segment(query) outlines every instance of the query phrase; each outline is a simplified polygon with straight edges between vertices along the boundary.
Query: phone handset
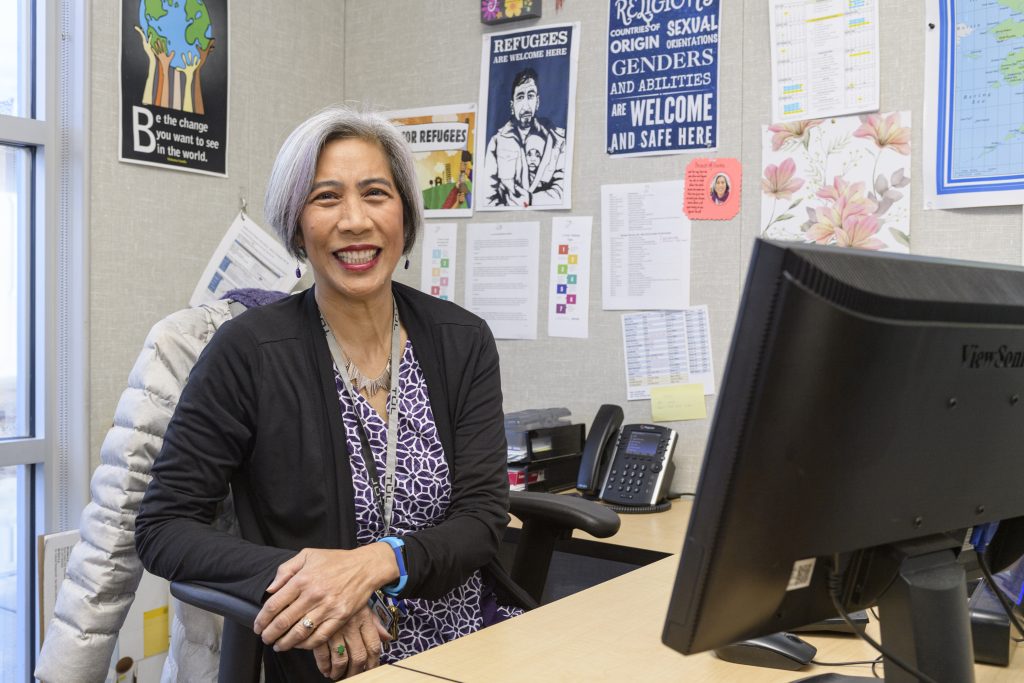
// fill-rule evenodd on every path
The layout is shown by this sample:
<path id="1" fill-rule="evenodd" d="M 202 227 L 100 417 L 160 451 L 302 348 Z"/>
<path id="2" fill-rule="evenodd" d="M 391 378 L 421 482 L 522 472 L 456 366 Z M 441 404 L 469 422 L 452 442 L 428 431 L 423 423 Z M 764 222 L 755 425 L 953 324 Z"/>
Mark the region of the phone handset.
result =
<path id="1" fill-rule="evenodd" d="M 578 477 L 577 488 L 585 498 L 596 498 L 604 477 L 606 466 L 611 458 L 619 428 L 624 420 L 623 408 L 613 404 L 605 404 L 600 407 L 592 423 L 584 445 Z"/>

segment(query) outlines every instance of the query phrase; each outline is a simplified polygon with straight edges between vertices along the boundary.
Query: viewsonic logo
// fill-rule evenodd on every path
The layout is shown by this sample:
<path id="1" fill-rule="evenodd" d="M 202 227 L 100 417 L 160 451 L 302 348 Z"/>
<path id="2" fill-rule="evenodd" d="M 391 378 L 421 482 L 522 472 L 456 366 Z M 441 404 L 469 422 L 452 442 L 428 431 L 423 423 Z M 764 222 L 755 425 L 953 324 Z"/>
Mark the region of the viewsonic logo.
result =
<path id="1" fill-rule="evenodd" d="M 1004 344 L 996 349 L 982 349 L 976 344 L 964 344 L 962 348 L 962 366 L 970 369 L 991 368 L 1024 368 L 1024 351 L 1013 350 Z"/>

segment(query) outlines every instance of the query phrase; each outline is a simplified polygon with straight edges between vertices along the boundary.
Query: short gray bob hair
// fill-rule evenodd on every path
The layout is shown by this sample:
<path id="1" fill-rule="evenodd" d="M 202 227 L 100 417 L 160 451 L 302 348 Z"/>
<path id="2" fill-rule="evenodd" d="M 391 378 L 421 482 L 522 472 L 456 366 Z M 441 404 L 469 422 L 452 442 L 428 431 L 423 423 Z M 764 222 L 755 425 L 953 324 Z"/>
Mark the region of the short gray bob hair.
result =
<path id="1" fill-rule="evenodd" d="M 313 182 L 319 155 L 328 142 L 339 139 L 356 138 L 379 144 L 387 157 L 403 206 L 404 230 L 403 254 L 408 256 L 423 225 L 422 199 L 418 186 L 413 158 L 404 137 L 393 124 L 377 113 L 338 106 L 325 109 L 300 124 L 288 137 L 278 153 L 269 178 L 264 201 L 264 216 L 288 250 L 298 258 L 305 258 L 296 241 L 296 233 L 300 232 L 299 220 Z"/>

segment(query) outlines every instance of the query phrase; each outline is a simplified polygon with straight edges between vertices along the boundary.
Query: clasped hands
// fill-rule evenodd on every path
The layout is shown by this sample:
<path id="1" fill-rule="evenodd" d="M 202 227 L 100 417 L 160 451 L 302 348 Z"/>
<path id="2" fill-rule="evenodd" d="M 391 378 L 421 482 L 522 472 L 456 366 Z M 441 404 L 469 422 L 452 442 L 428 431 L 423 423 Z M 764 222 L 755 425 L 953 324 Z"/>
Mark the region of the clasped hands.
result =
<path id="1" fill-rule="evenodd" d="M 353 550 L 305 549 L 279 566 L 275 577 L 266 590 L 271 596 L 264 604 L 253 625 L 254 632 L 277 652 L 295 648 L 312 650 L 319 669 L 325 677 L 335 680 L 378 666 L 383 642 L 390 640 L 390 636 L 367 606 L 370 593 L 398 579 L 398 568 L 391 547 L 383 543 L 372 543 Z"/>

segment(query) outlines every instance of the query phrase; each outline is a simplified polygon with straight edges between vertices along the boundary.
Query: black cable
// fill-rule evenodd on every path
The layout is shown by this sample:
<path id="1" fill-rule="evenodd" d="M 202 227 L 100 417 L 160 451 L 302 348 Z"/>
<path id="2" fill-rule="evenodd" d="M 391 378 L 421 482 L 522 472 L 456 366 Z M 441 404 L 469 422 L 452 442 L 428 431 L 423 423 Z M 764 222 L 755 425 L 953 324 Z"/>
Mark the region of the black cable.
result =
<path id="1" fill-rule="evenodd" d="M 978 553 L 977 558 L 986 582 L 992 592 L 996 596 L 1011 622 L 1019 633 L 1024 637 L 1024 629 L 1014 613 L 1008 599 L 996 582 L 988 566 L 987 560 L 984 558 L 983 553 Z"/>
<path id="2" fill-rule="evenodd" d="M 881 661 L 881 656 L 872 660 L 853 661 L 843 662 L 824 662 L 813 659 L 810 660 L 810 663 L 820 666 L 831 667 L 876 664 Z"/>
<path id="3" fill-rule="evenodd" d="M 895 656 L 891 652 L 884 648 L 854 623 L 840 602 L 839 597 L 841 578 L 838 572 L 839 562 L 838 555 L 833 555 L 833 563 L 829 575 L 828 585 L 830 598 L 839 615 L 857 635 L 871 646 L 883 656 L 887 662 L 891 662 L 923 683 L 938 683 L 933 679 Z"/>

